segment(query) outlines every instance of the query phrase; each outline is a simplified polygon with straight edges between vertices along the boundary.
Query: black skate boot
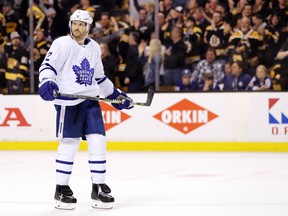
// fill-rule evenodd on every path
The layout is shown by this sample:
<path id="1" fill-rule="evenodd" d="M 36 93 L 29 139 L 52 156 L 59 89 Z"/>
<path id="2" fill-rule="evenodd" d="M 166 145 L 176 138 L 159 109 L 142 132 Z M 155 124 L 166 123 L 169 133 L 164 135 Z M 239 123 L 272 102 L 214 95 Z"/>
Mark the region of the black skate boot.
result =
<path id="1" fill-rule="evenodd" d="M 92 203 L 92 207 L 97 208 L 101 208 L 108 209 L 113 207 L 114 199 L 115 198 L 108 194 L 111 193 L 111 189 L 105 184 L 92 184 L 92 191 L 91 195 Z"/>
<path id="2" fill-rule="evenodd" d="M 73 198 L 73 193 L 69 186 L 67 185 L 63 186 L 59 185 L 56 185 L 56 190 L 54 198 L 56 201 L 55 208 L 60 209 L 62 209 L 71 210 L 75 208 L 75 203 L 76 205 L 77 200 L 74 196 Z"/>

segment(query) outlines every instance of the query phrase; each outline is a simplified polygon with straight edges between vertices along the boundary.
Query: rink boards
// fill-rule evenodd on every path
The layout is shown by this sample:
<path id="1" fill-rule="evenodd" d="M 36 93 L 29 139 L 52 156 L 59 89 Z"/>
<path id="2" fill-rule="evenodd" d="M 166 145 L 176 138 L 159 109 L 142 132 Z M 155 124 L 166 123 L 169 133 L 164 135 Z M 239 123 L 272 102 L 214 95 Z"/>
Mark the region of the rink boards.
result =
<path id="1" fill-rule="evenodd" d="M 101 102 L 103 116 L 107 133 L 108 150 L 150 150 L 209 151 L 288 151 L 288 93 L 279 92 L 263 93 L 249 93 L 156 93 L 152 105 L 148 107 L 137 106 L 133 109 L 120 111 L 115 109 L 109 104 Z M 0 95 L 0 149 L 17 149 L 50 150 L 57 148 L 57 140 L 55 136 L 55 110 L 52 102 L 45 102 L 37 95 Z M 129 94 L 135 101 L 145 101 L 147 94 Z M 85 141 L 79 149 L 87 149 Z"/>

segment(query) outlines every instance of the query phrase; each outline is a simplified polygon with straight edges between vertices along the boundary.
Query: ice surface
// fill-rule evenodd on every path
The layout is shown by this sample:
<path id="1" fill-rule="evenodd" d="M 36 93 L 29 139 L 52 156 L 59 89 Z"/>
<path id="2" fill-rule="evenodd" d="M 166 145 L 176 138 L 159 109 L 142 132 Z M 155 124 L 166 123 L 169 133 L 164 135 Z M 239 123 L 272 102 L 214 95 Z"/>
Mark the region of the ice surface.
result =
<path id="1" fill-rule="evenodd" d="M 288 216 L 288 153 L 217 153 L 183 152 L 136 152 L 108 151 L 107 156 L 107 173 L 106 182 L 111 188 L 116 201 L 113 210 L 103 210 L 93 209 L 90 205 L 91 182 L 87 159 L 89 154 L 85 151 L 79 151 L 76 156 L 70 185 L 78 202 L 75 210 L 70 211 L 54 209 L 54 202 L 53 197 L 55 189 L 55 160 L 56 152 L 50 151 L 0 151 L 0 216 L 68 216 L 155 216 L 236 216 Z"/>

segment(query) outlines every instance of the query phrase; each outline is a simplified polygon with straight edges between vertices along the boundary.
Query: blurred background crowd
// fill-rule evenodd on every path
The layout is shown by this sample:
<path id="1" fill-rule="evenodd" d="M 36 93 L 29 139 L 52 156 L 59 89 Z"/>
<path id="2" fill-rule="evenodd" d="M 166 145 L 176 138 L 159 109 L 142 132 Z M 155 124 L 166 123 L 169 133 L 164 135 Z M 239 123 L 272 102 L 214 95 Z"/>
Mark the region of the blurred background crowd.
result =
<path id="1" fill-rule="evenodd" d="M 99 43 L 101 48 L 104 70 L 109 79 L 119 88 L 128 92 L 139 92 L 146 91 L 149 86 L 155 86 L 158 90 L 169 91 L 288 91 L 288 0 L 282 0 L 156 0 L 33 0 L 32 7 L 27 0 L 0 0 L 0 44 L 0 93 L 16 94 L 27 93 L 36 93 L 38 88 L 38 70 L 51 44 L 56 38 L 69 34 L 68 24 L 70 15 L 77 9 L 81 9 L 89 11 L 94 20 L 91 29 L 90 37 Z M 32 38 L 30 32 L 34 32 Z"/>

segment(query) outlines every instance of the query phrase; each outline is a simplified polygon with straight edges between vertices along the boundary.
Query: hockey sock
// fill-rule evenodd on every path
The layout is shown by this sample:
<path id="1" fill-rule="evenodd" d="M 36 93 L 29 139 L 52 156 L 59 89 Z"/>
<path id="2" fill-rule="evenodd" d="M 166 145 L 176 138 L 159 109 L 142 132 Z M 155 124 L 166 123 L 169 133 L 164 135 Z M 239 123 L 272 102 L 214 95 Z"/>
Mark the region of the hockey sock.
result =
<path id="1" fill-rule="evenodd" d="M 89 134 L 91 135 L 86 135 L 86 136 L 88 143 L 89 158 L 88 159 L 90 169 L 92 177 L 92 183 L 97 184 L 104 183 L 105 181 L 106 167 L 106 137 L 102 135 L 98 134 Z"/>
<path id="2" fill-rule="evenodd" d="M 56 159 L 56 184 L 59 185 L 68 185 L 73 166 L 74 160 L 75 155 L 79 147 L 80 142 L 80 138 L 62 138 L 59 144 Z"/>

